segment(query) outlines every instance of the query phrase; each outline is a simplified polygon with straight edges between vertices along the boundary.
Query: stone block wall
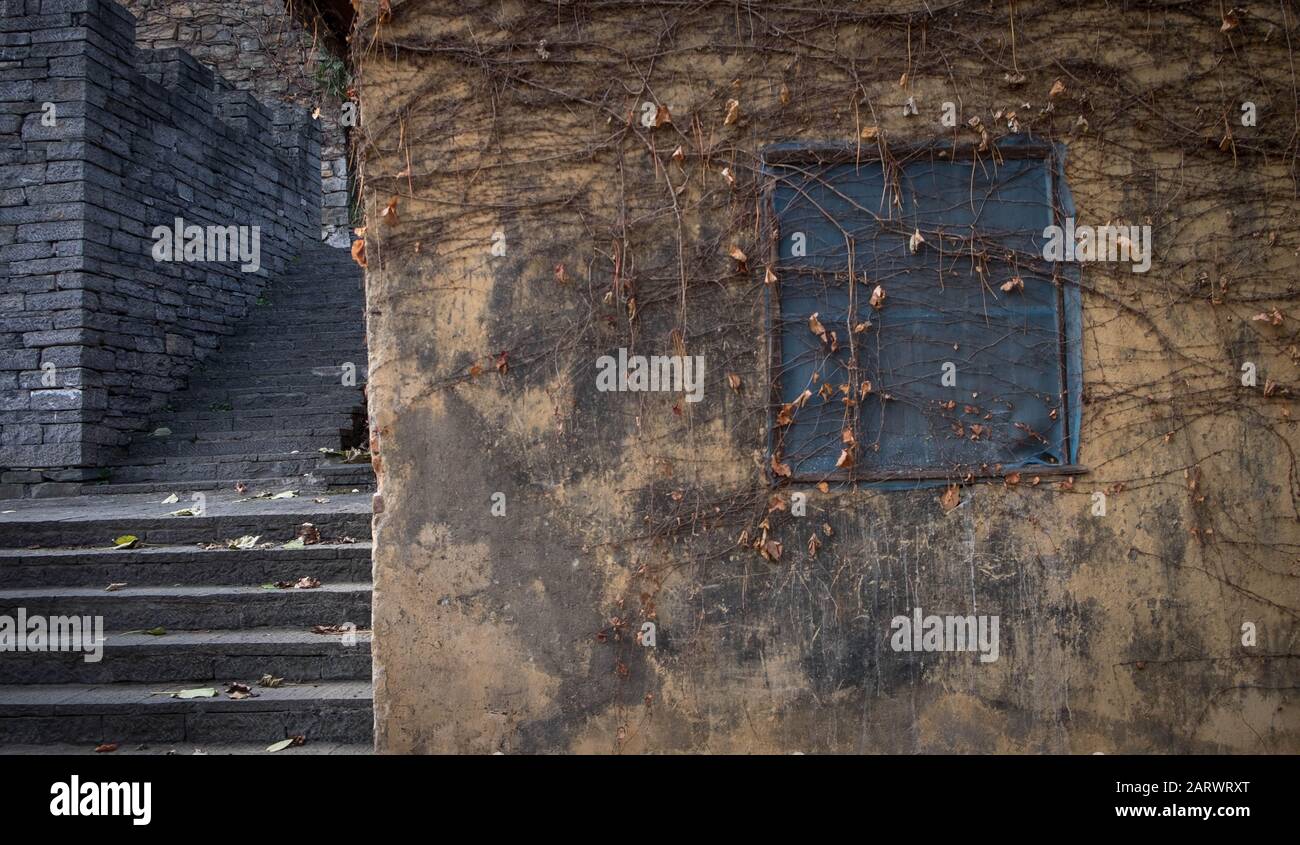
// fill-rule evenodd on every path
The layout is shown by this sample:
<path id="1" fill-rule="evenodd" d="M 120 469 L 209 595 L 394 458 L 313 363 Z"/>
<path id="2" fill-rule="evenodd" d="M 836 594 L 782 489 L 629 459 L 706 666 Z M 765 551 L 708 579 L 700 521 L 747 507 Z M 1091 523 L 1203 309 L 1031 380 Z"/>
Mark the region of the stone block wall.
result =
<path id="1" fill-rule="evenodd" d="M 247 92 L 236 90 L 181 50 L 136 51 L 133 16 L 109 0 L 2 0 L 0 22 L 0 276 L 4 277 L 0 329 L 0 493 L 13 496 L 25 484 L 53 494 L 61 482 L 88 481 L 184 380 L 195 363 L 205 357 L 244 317 L 268 278 L 282 270 L 306 240 L 319 233 L 319 130 L 306 112 L 290 105 L 263 106 Z M 188 225 L 259 228 L 260 268 L 246 273 L 240 261 L 158 262 L 153 256 L 155 226 L 172 226 L 178 216 Z"/>
<path id="2" fill-rule="evenodd" d="M 181 48 L 213 69 L 237 88 L 255 93 L 263 102 L 290 102 L 316 112 L 322 138 L 320 177 L 324 188 L 320 238 L 342 248 L 350 245 L 347 128 L 342 122 L 343 100 L 327 81 L 323 66 L 332 54 L 329 29 L 309 5 L 273 0 L 124 0 L 124 6 L 138 18 L 137 42 L 152 49 Z"/>

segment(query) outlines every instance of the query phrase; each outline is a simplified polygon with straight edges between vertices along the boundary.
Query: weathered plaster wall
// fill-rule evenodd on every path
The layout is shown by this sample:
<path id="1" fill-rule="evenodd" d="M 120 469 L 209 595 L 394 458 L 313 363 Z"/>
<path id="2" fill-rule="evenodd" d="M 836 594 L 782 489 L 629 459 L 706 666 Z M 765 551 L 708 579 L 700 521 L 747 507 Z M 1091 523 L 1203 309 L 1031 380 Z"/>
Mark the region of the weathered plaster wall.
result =
<path id="1" fill-rule="evenodd" d="M 919 4 L 726 3 L 442 2 L 363 3 L 357 61 L 364 111 L 371 428 L 380 482 L 375 521 L 375 691 L 378 749 L 389 752 L 1294 752 L 1300 749 L 1296 688 L 1297 496 L 1290 383 L 1294 379 L 1296 266 L 1294 78 L 1287 46 L 1300 36 L 1290 12 L 1262 9 L 1225 24 L 1209 4 L 1017 3 L 958 3 L 932 16 Z M 1083 270 L 1085 387 L 1081 459 L 1092 471 L 1074 480 L 961 485 L 959 506 L 946 511 L 937 490 L 796 487 L 810 496 L 807 517 L 773 509 L 765 453 L 768 385 L 758 150 L 777 141 L 861 138 L 864 126 L 881 127 L 868 146 L 929 139 L 979 140 L 964 121 L 978 115 L 994 136 L 1006 135 L 1009 108 L 1027 131 L 1069 144 L 1068 176 L 1083 223 L 1150 223 L 1157 239 L 1150 273 L 1092 264 Z M 621 346 L 664 355 L 681 349 L 706 357 L 706 399 L 695 405 L 675 394 L 598 393 L 594 361 Z M 890 619 L 919 605 L 928 612 L 999 614 L 1001 659 L 986 665 L 970 654 L 897 653 L 889 648 Z M 638 120 L 645 101 L 670 106 L 672 122 L 646 129 Z M 765 522 L 784 550 L 772 561 L 750 548 Z M 659 624 L 656 648 L 640 648 L 633 636 L 646 618 Z M 1258 104 L 1258 127 L 1239 125 L 1241 101 Z M 956 102 L 961 124 L 941 125 L 942 102 Z M 1244 361 L 1258 366 L 1258 388 L 1241 386 Z M 1257 625 L 1258 644 L 1242 645 L 1242 623 Z M 751 257 L 744 272 L 729 254 L 734 244 Z M 1092 515 L 1096 492 L 1106 493 L 1106 516 Z M 505 493 L 505 515 L 491 514 L 495 492 Z M 909 95 L 921 113 L 902 116 Z"/>

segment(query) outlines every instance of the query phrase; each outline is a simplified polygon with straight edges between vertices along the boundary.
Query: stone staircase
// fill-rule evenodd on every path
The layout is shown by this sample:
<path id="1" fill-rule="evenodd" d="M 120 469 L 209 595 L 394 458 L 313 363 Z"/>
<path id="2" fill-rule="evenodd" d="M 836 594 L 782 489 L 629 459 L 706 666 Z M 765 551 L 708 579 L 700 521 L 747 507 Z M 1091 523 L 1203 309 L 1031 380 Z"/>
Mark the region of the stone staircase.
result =
<path id="1" fill-rule="evenodd" d="M 348 465 L 318 451 L 366 447 L 364 383 L 366 370 L 364 303 L 360 272 L 347 251 L 313 243 L 305 248 L 287 275 L 272 281 L 241 328 L 191 374 L 189 387 L 172 398 L 171 408 L 132 441 L 125 456 L 106 465 L 104 481 L 84 492 L 154 492 L 183 483 L 193 490 L 218 489 L 236 481 L 250 479 L 275 480 L 312 489 L 345 488 L 374 484 L 369 462 Z M 346 369 L 354 374 L 350 384 L 343 383 Z"/>
<path id="2" fill-rule="evenodd" d="M 0 651 L 0 752 L 87 752 L 107 742 L 128 753 L 260 753 L 277 740 L 302 735 L 307 743 L 279 753 L 365 753 L 371 749 L 373 722 L 370 658 L 370 494 L 374 482 L 369 463 L 343 463 L 318 451 L 366 445 L 364 395 L 366 365 L 360 272 L 345 251 L 312 244 L 289 273 L 271 284 L 242 328 L 190 377 L 190 385 L 108 471 L 105 480 L 73 498 L 0 501 L 0 617 L 103 617 L 103 659 L 88 662 L 83 651 Z M 253 696 L 227 692 L 230 683 L 248 684 Z M 341 383 L 347 364 L 355 365 L 355 386 Z M 114 537 L 136 536 L 131 548 L 115 548 Z M 257 536 L 250 548 L 230 548 L 232 540 Z M 216 690 L 216 696 L 176 697 L 197 689 Z M 273 686 L 257 686 L 264 674 L 284 680 Z M 319 580 L 320 586 L 288 587 L 304 578 Z M 304 533 L 310 542 L 282 547 Z M 202 506 L 197 516 L 172 512 Z"/>

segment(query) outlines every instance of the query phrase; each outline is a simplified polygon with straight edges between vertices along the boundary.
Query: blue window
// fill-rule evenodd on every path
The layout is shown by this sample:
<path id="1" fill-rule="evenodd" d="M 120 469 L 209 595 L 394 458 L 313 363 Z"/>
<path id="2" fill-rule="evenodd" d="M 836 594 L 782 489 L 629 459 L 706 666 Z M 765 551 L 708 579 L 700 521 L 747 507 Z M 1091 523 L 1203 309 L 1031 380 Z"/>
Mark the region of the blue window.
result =
<path id="1" fill-rule="evenodd" d="M 858 150 L 780 146 L 767 150 L 775 280 L 767 289 L 773 329 L 771 447 L 773 473 L 796 480 L 958 479 L 1077 471 L 1080 306 L 1076 267 L 1043 259 L 1044 228 L 1074 213 L 1062 175 L 1062 150 L 1050 145 L 1023 142 L 987 149 L 922 146 L 890 151 L 891 160 L 858 158 Z"/>

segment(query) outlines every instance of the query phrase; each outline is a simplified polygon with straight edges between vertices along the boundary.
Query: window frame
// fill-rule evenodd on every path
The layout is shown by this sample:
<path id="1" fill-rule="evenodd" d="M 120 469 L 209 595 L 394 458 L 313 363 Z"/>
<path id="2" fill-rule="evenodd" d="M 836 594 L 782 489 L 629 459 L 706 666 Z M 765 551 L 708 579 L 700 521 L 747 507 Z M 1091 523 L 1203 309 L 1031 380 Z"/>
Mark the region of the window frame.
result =
<path id="1" fill-rule="evenodd" d="M 874 469 L 858 464 L 848 470 L 836 469 L 822 473 L 792 471 L 791 476 L 779 477 L 773 470 L 773 462 L 780 459 L 776 415 L 783 402 L 780 379 L 782 352 L 780 273 L 772 284 L 764 284 L 768 389 L 765 469 L 770 485 L 830 482 L 909 488 L 962 482 L 1006 480 L 1012 473 L 1056 477 L 1086 474 L 1089 468 L 1078 463 L 1082 397 L 1082 313 L 1079 264 L 1059 261 L 1049 262 L 1057 289 L 1057 311 L 1062 392 L 1061 401 L 1066 463 L 965 468 L 963 473 L 941 468 Z M 892 145 L 884 149 L 891 160 L 901 165 L 922 156 L 938 160 L 974 162 L 983 155 L 995 164 L 1006 159 L 1042 159 L 1048 164 L 1053 224 L 1060 226 L 1076 213 L 1073 200 L 1064 178 L 1065 145 L 1014 136 L 991 142 L 982 152 L 976 142 L 931 141 Z M 785 164 L 824 166 L 881 162 L 881 147 L 874 143 L 794 142 L 769 145 L 761 153 L 762 200 L 760 210 L 761 230 L 770 234 L 766 252 L 769 267 L 780 265 L 781 221 L 775 210 L 776 187 L 779 177 L 773 167 Z"/>

